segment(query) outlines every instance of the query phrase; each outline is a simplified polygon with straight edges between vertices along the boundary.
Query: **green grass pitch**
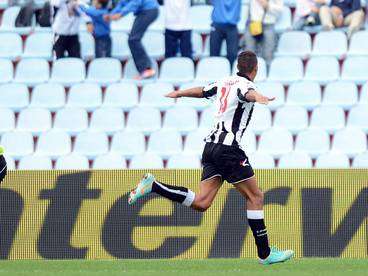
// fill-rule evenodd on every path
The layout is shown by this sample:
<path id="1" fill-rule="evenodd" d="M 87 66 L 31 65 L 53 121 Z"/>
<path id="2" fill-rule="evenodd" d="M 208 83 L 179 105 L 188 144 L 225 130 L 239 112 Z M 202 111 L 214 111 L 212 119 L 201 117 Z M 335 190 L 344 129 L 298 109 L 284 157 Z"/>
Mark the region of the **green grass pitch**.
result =
<path id="1" fill-rule="evenodd" d="M 258 275 L 278 275 L 282 276 L 309 275 L 329 275 L 340 276 L 360 275 L 358 276 L 368 275 L 368 259 L 334 259 L 296 259 L 286 263 L 267 266 L 259 265 L 256 260 L 244 259 L 220 259 L 198 260 L 114 260 L 110 261 L 94 260 L 47 261 L 0 261 L 0 275 L 8 276 L 29 275 L 44 276 L 48 275 L 59 276 L 80 276 L 89 275 L 110 276 L 114 275 L 125 276 L 172 276 L 182 276 L 186 275 L 195 276 L 207 276 L 224 275 L 228 276 L 245 275 L 257 276 Z"/>

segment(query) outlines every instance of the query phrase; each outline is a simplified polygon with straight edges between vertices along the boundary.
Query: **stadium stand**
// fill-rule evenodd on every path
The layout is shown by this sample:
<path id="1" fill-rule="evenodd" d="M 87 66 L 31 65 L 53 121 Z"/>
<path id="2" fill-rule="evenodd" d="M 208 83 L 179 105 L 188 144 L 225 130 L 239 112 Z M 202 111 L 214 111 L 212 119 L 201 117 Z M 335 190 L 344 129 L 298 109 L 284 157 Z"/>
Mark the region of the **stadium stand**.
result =
<path id="1" fill-rule="evenodd" d="M 194 6 L 189 9 L 193 27 L 192 38 L 194 61 L 181 57 L 164 59 L 164 19 L 163 8 L 159 18 L 150 27 L 143 40 L 153 62 L 157 74 L 154 78 L 142 81 L 134 80 L 137 72 L 128 47 L 128 34 L 135 19 L 131 14 L 111 23 L 112 58 L 94 59 L 94 38 L 87 31 L 83 21 L 80 29 L 81 59 L 73 58 L 53 60 L 52 47 L 54 36 L 49 28 L 40 28 L 34 21 L 31 27 L 15 28 L 15 19 L 19 12 L 19 6 L 8 7 L 6 1 L 0 1 L 1 17 L 0 36 L 0 142 L 5 147 L 9 168 L 28 169 L 52 168 L 61 169 L 164 168 L 198 168 L 205 137 L 213 125 L 214 111 L 209 100 L 181 98 L 176 101 L 163 96 L 174 89 L 205 85 L 220 78 L 237 72 L 236 63 L 231 66 L 226 57 L 226 43 L 222 48 L 221 57 L 209 57 L 209 38 L 212 7 L 207 5 Z M 258 75 L 256 79 L 259 90 L 267 96 L 275 96 L 276 100 L 266 107 L 256 104 L 250 124 L 241 143 L 254 168 L 287 168 L 368 167 L 367 146 L 368 122 L 368 31 L 364 30 L 354 33 L 349 42 L 343 28 L 333 31 L 319 31 L 318 27 L 310 28 L 306 31 L 291 31 L 295 1 L 286 1 L 281 17 L 275 25 L 279 36 L 277 51 L 269 67 L 260 56 Z M 239 29 L 243 34 L 247 18 L 247 3 L 243 3 Z"/>

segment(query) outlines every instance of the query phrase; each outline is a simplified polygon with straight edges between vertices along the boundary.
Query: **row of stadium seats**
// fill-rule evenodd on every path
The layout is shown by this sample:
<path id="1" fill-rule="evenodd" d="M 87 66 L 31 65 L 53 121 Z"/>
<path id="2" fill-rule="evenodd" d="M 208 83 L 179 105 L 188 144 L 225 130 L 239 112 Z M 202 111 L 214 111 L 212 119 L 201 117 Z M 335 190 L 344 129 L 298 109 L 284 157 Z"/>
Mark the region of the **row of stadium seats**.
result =
<path id="1" fill-rule="evenodd" d="M 98 169 L 121 169 L 129 167 L 131 169 L 163 169 L 165 163 L 159 155 L 153 154 L 146 154 L 134 156 L 128 163 L 125 158 L 118 154 L 114 153 L 110 153 L 98 156 L 92 163 L 85 156 L 73 153 L 68 155 L 57 158 L 54 165 L 50 157 L 37 155 L 31 155 L 21 158 L 18 164 L 17 169 L 31 170 L 50 169 Z M 368 167 L 368 153 L 363 153 L 356 156 L 351 163 L 347 156 L 338 152 L 331 152 L 320 155 L 314 163 L 308 155 L 302 152 L 293 152 L 281 156 L 279 160 L 275 160 L 271 155 L 257 152 L 249 155 L 249 159 L 252 164 L 253 168 L 261 169 L 284 168 L 350 168 L 364 168 Z M 200 168 L 200 158 L 194 155 L 177 154 L 170 157 L 167 162 L 165 167 L 169 169 Z M 8 165 L 8 169 L 16 169 L 16 164 L 13 158 L 6 156 Z"/>
<path id="2" fill-rule="evenodd" d="M 282 34 L 280 38 L 275 56 L 293 56 L 302 58 L 306 58 L 310 56 L 333 56 L 339 58 L 347 56 L 357 56 L 368 55 L 368 31 L 359 31 L 353 35 L 348 48 L 348 42 L 345 34 L 340 31 L 324 31 L 317 34 L 312 42 L 312 38 L 307 32 L 299 31 L 290 31 Z M 15 33 L 0 33 L 0 57 L 6 57 L 14 60 L 20 58 L 43 58 L 48 60 L 52 60 L 52 47 L 54 38 L 52 33 L 37 32 L 28 36 L 25 42 L 23 52 L 23 43 L 21 37 Z M 150 31 L 145 34 L 142 42 L 148 50 L 148 54 L 153 58 L 162 59 L 165 53 L 164 34 Z M 129 59 L 130 55 L 130 51 L 128 45 L 128 34 L 121 32 L 112 32 L 112 56 L 121 60 Z M 80 32 L 81 51 L 83 59 L 90 59 L 94 57 L 94 40 L 91 34 L 86 32 Z M 210 47 L 208 37 L 204 43 L 201 36 L 196 33 L 192 33 L 192 40 L 194 55 L 195 58 L 208 56 Z M 223 43 L 222 51 L 222 55 L 226 56 L 226 43 Z M 334 41 L 333 45 L 330 41 Z"/>
<path id="3" fill-rule="evenodd" d="M 36 20 L 34 19 L 31 27 L 23 27 L 19 28 L 15 27 L 15 20 L 20 10 L 20 6 L 13 6 L 6 9 L 3 13 L 2 21 L 0 27 L 0 32 L 16 32 L 20 34 L 28 34 L 33 31 L 40 32 L 49 32 L 51 28 L 42 28 L 36 26 Z M 212 6 L 208 5 L 199 5 L 190 7 L 189 14 L 193 30 L 196 32 L 206 34 L 210 33 L 211 27 L 211 23 Z M 114 31 L 121 31 L 129 33 L 132 27 L 135 16 L 131 13 L 117 21 L 113 21 L 110 28 Z M 292 14 L 290 8 L 284 7 L 281 15 L 275 27 L 277 32 L 282 32 L 291 28 L 292 20 Z M 165 12 L 162 6 L 160 8 L 160 13 L 158 18 L 149 26 L 149 30 L 159 32 L 164 32 L 165 24 Z M 244 32 L 247 19 L 249 14 L 247 5 L 242 5 L 241 18 L 238 24 L 238 27 L 241 32 Z M 85 22 L 81 21 L 80 31 L 86 30 Z"/>
<path id="4" fill-rule="evenodd" d="M 54 61 L 51 72 L 47 61 L 43 59 L 23 59 L 18 63 L 14 78 L 13 66 L 10 60 L 0 58 L 0 84 L 13 81 L 31 86 L 49 81 L 59 83 L 67 86 L 85 81 L 105 85 L 121 81 L 133 81 L 137 73 L 133 60 L 129 59 L 123 70 L 120 60 L 110 58 L 102 58 L 94 59 L 89 65 L 87 70 L 83 60 L 74 58 L 65 58 Z M 259 59 L 259 73 L 255 81 L 271 81 L 280 82 L 285 85 L 302 80 L 319 82 L 323 84 L 340 79 L 347 81 L 352 81 L 358 84 L 362 84 L 368 80 L 368 57 L 350 57 L 345 60 L 340 74 L 339 62 L 333 57 L 319 57 L 311 58 L 306 66 L 305 73 L 302 59 L 295 57 L 278 57 L 273 59 L 268 73 L 263 59 Z M 170 82 L 176 85 L 192 81 L 203 82 L 211 82 L 237 72 L 236 64 L 231 68 L 228 60 L 223 57 L 207 57 L 200 60 L 195 68 L 193 61 L 187 58 L 176 57 L 164 60 L 159 71 L 159 81 Z M 152 82 L 157 79 L 153 78 L 140 83 Z M 153 62 L 154 66 L 158 71 L 157 63 Z"/>
<path id="5" fill-rule="evenodd" d="M 107 107 L 97 109 L 93 111 L 90 122 L 86 110 L 80 107 L 80 103 L 70 103 L 68 107 L 57 111 L 54 120 L 49 110 L 42 108 L 26 108 L 21 111 L 16 122 L 14 114 L 10 109 L 0 108 L 0 133 L 14 130 L 27 131 L 37 135 L 53 128 L 75 134 L 85 130 L 89 127 L 91 130 L 102 131 L 111 134 L 125 128 L 125 117 L 122 109 Z M 300 106 L 284 106 L 277 109 L 273 119 L 270 111 L 266 106 L 256 106 L 250 127 L 257 135 L 273 127 L 285 128 L 295 134 L 309 127 L 320 128 L 332 133 L 347 127 L 359 128 L 368 134 L 368 110 L 367 105 L 361 105 L 351 108 L 346 121 L 343 109 L 336 106 L 323 106 L 315 108 L 309 118 L 307 110 Z M 142 131 L 148 134 L 161 129 L 177 130 L 184 134 L 198 128 L 207 129 L 212 128 L 214 112 L 212 108 L 205 109 L 199 116 L 196 110 L 191 107 L 180 105 L 167 109 L 162 121 L 160 110 L 151 106 L 147 101 L 143 106 L 134 108 L 128 113 L 126 128 L 130 130 Z"/>

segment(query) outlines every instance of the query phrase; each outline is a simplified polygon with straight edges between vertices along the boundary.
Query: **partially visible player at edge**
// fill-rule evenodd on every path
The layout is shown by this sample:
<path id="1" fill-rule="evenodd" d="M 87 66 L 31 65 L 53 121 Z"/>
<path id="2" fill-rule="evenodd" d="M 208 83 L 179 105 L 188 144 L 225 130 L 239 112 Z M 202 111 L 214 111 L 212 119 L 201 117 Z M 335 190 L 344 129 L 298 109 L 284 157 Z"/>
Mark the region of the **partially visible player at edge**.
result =
<path id="1" fill-rule="evenodd" d="M 7 164 L 3 155 L 4 151 L 4 149 L 0 144 L 0 183 L 2 182 L 6 175 L 7 171 Z"/>
<path id="2" fill-rule="evenodd" d="M 283 262 L 291 258 L 294 253 L 291 249 L 283 251 L 269 246 L 266 227 L 264 221 L 263 201 L 265 196 L 258 186 L 253 170 L 244 152 L 239 146 L 242 136 L 251 119 L 255 102 L 262 104 L 267 104 L 275 99 L 261 95 L 257 90 L 253 82 L 258 71 L 257 57 L 253 52 L 245 51 L 238 55 L 238 74 L 216 82 L 205 87 L 200 87 L 179 91 L 173 91 L 165 96 L 172 98 L 188 97 L 201 98 L 214 98 L 217 112 L 215 116 L 215 127 L 205 139 L 206 143 L 202 156 L 203 170 L 198 194 L 185 187 L 167 185 L 156 180 L 152 174 L 146 174 L 136 188 L 130 192 L 129 204 L 135 203 L 137 199 L 152 192 L 201 212 L 206 211 L 211 205 L 224 180 L 232 184 L 246 199 L 247 216 L 249 225 L 253 233 L 258 252 L 259 262 L 263 264 L 269 264 Z"/>

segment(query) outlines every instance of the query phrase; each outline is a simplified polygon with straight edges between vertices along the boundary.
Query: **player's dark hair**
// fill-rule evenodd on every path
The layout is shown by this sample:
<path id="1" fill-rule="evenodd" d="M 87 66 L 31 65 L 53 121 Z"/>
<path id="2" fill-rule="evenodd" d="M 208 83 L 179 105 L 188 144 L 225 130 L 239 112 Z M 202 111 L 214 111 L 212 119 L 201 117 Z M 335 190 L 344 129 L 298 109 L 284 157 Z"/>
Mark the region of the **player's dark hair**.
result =
<path id="1" fill-rule="evenodd" d="M 108 7 L 109 1 L 110 0 L 98 0 L 99 3 L 103 9 L 106 9 Z"/>
<path id="2" fill-rule="evenodd" d="M 245 75 L 249 74 L 250 73 L 256 68 L 258 61 L 257 62 L 257 57 L 255 53 L 251 51 L 242 51 L 238 56 L 238 62 L 237 67 L 240 74 Z"/>

